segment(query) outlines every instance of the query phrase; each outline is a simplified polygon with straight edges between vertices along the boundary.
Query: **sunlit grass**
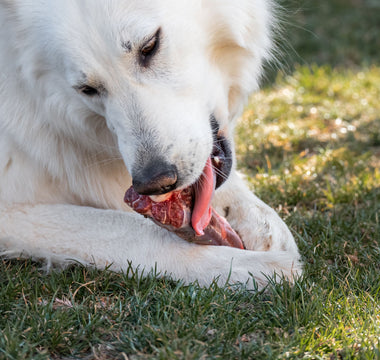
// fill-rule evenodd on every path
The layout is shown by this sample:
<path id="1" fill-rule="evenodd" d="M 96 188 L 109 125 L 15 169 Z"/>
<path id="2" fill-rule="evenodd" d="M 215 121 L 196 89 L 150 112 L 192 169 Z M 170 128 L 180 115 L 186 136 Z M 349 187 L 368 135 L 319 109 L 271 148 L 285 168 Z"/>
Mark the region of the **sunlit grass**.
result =
<path id="1" fill-rule="evenodd" d="M 238 127 L 237 146 L 240 165 L 258 191 L 262 193 L 271 188 L 278 190 L 281 204 L 304 206 L 317 205 L 319 209 L 331 207 L 339 203 L 348 203 L 364 197 L 368 192 L 372 193 L 380 185 L 380 108 L 378 100 L 380 96 L 380 69 L 375 67 L 359 72 L 332 70 L 328 67 L 316 68 L 312 70 L 300 67 L 294 76 L 280 78 L 275 88 L 264 90 L 254 96 Z"/>

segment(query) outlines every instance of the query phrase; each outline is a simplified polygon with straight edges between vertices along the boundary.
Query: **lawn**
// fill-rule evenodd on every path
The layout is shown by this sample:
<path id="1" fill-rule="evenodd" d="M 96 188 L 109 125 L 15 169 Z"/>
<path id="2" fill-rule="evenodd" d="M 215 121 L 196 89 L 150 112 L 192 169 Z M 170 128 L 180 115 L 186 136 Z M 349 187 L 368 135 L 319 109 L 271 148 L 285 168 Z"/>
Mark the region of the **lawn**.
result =
<path id="1" fill-rule="evenodd" d="M 27 260 L 0 260 L 0 359 L 286 359 L 380 359 L 380 58 L 380 3 L 376 0 L 333 1 L 288 1 L 281 4 L 290 11 L 283 21 L 284 33 L 289 35 L 286 43 L 279 37 L 278 44 L 288 52 L 284 57 L 286 71 L 270 71 L 263 90 L 253 95 L 237 127 L 237 151 L 239 167 L 256 193 L 280 213 L 292 230 L 300 249 L 305 265 L 305 275 L 292 287 L 286 284 L 272 286 L 269 292 L 252 293 L 239 288 L 201 288 L 195 284 L 187 286 L 166 279 L 146 278 L 138 274 L 119 274 L 74 266 L 62 272 L 43 273 L 40 264 Z"/>

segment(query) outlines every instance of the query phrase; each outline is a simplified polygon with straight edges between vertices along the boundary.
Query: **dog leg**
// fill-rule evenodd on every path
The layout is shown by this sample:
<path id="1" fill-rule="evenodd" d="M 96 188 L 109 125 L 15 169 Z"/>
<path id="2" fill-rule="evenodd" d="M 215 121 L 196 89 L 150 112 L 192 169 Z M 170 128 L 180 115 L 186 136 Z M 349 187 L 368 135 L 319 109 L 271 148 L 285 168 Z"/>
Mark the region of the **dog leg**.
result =
<path id="1" fill-rule="evenodd" d="M 291 233 L 286 225 L 280 218 L 276 212 L 253 194 L 236 172 L 231 174 L 226 183 L 216 192 L 213 205 L 220 214 L 224 214 L 234 230 L 236 230 L 242 238 L 247 249 L 258 251 L 281 252 L 287 253 L 289 257 L 293 259 L 295 270 L 300 271 L 298 248 Z"/>
<path id="2" fill-rule="evenodd" d="M 116 271 L 127 270 L 131 262 L 134 269 L 138 267 L 146 272 L 154 269 L 175 279 L 181 279 L 188 283 L 196 280 L 202 285 L 209 285 L 216 277 L 221 285 L 227 283 L 247 283 L 250 288 L 254 287 L 251 274 L 259 288 L 265 286 L 274 273 L 283 274 L 291 279 L 294 259 L 285 252 L 260 252 L 243 250 L 221 246 L 202 246 L 188 243 L 137 214 L 111 210 L 105 210 L 67 205 L 40 205 L 32 206 L 26 205 L 8 208 L 0 208 L 0 247 L 3 255 L 10 257 L 21 255 L 38 259 L 44 258 L 55 263 L 62 264 L 75 260 L 88 265 L 95 265 L 101 269 L 107 266 Z"/>

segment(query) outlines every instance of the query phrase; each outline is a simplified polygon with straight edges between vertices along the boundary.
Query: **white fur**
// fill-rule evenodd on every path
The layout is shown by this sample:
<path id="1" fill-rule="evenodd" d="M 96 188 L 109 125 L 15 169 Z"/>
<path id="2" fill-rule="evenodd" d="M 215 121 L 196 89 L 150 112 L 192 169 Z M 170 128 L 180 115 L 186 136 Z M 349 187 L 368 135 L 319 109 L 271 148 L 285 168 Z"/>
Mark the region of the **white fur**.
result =
<path id="1" fill-rule="evenodd" d="M 130 265 L 148 270 L 155 268 L 175 278 L 209 284 L 215 276 L 221 281 L 246 282 L 252 276 L 263 287 L 274 273 L 283 274 L 290 279 L 301 270 L 298 251 L 291 234 L 277 214 L 253 195 L 233 171 L 226 184 L 216 191 L 214 205 L 221 214 L 229 207 L 228 221 L 243 237 L 249 251 L 223 247 L 198 246 L 188 243 L 129 210 L 123 202 L 124 193 L 130 185 L 134 169 L 154 153 L 177 165 L 183 187 L 193 183 L 200 175 L 212 148 L 212 136 L 209 120 L 210 114 L 215 114 L 225 135 L 233 141 L 234 120 L 240 113 L 250 92 L 257 89 L 263 62 L 270 52 L 271 8 L 265 0 L 100 0 L 0 0 L 0 211 L 0 247 L 7 256 L 25 255 L 65 264 L 71 259 L 101 267 L 112 264 L 112 269 L 125 270 Z M 148 68 L 143 68 L 137 60 L 139 47 L 160 27 L 162 32 L 160 48 Z M 89 98 L 74 89 L 85 81 L 95 85 L 102 84 L 104 95 Z M 126 52 L 122 43 L 130 44 L 132 51 Z"/>

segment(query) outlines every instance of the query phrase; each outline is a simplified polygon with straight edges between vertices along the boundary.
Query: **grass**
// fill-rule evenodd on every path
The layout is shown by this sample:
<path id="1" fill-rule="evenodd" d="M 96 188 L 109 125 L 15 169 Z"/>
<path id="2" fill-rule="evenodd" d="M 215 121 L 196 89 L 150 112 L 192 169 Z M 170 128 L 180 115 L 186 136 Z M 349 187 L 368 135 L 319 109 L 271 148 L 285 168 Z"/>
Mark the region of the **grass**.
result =
<path id="1" fill-rule="evenodd" d="M 283 5 L 294 9 L 294 32 L 300 27 L 307 28 L 291 36 L 292 44 L 303 59 L 289 75 L 278 73 L 275 81 L 253 96 L 237 128 L 237 150 L 239 166 L 258 195 L 277 210 L 290 226 L 295 236 L 305 263 L 305 275 L 293 287 L 273 285 L 268 293 L 251 293 L 238 288 L 201 288 L 195 284 L 187 286 L 169 280 L 132 274 L 120 274 L 74 266 L 62 272 L 46 274 L 40 269 L 40 264 L 27 260 L 1 260 L 0 268 L 0 359 L 286 359 L 380 359 L 380 351 L 380 63 L 379 37 L 372 35 L 380 30 L 377 1 L 332 1 L 318 5 L 314 2 L 289 2 Z M 333 25 L 337 16 L 341 19 L 337 28 Z M 319 43 L 307 46 L 312 37 Z M 336 35 L 327 42 L 325 36 Z"/>
<path id="2" fill-rule="evenodd" d="M 320 65 L 329 64 L 334 67 L 359 67 L 364 65 L 379 64 L 380 37 L 378 36 L 380 24 L 380 18 L 378 14 L 380 10 L 380 2 L 376 0 L 333 0 L 329 1 L 299 0 L 277 0 L 284 10 L 279 10 L 283 32 L 283 36 L 277 40 L 278 47 L 284 51 L 281 61 L 291 69 L 295 63 L 306 65 L 313 63 Z"/>

